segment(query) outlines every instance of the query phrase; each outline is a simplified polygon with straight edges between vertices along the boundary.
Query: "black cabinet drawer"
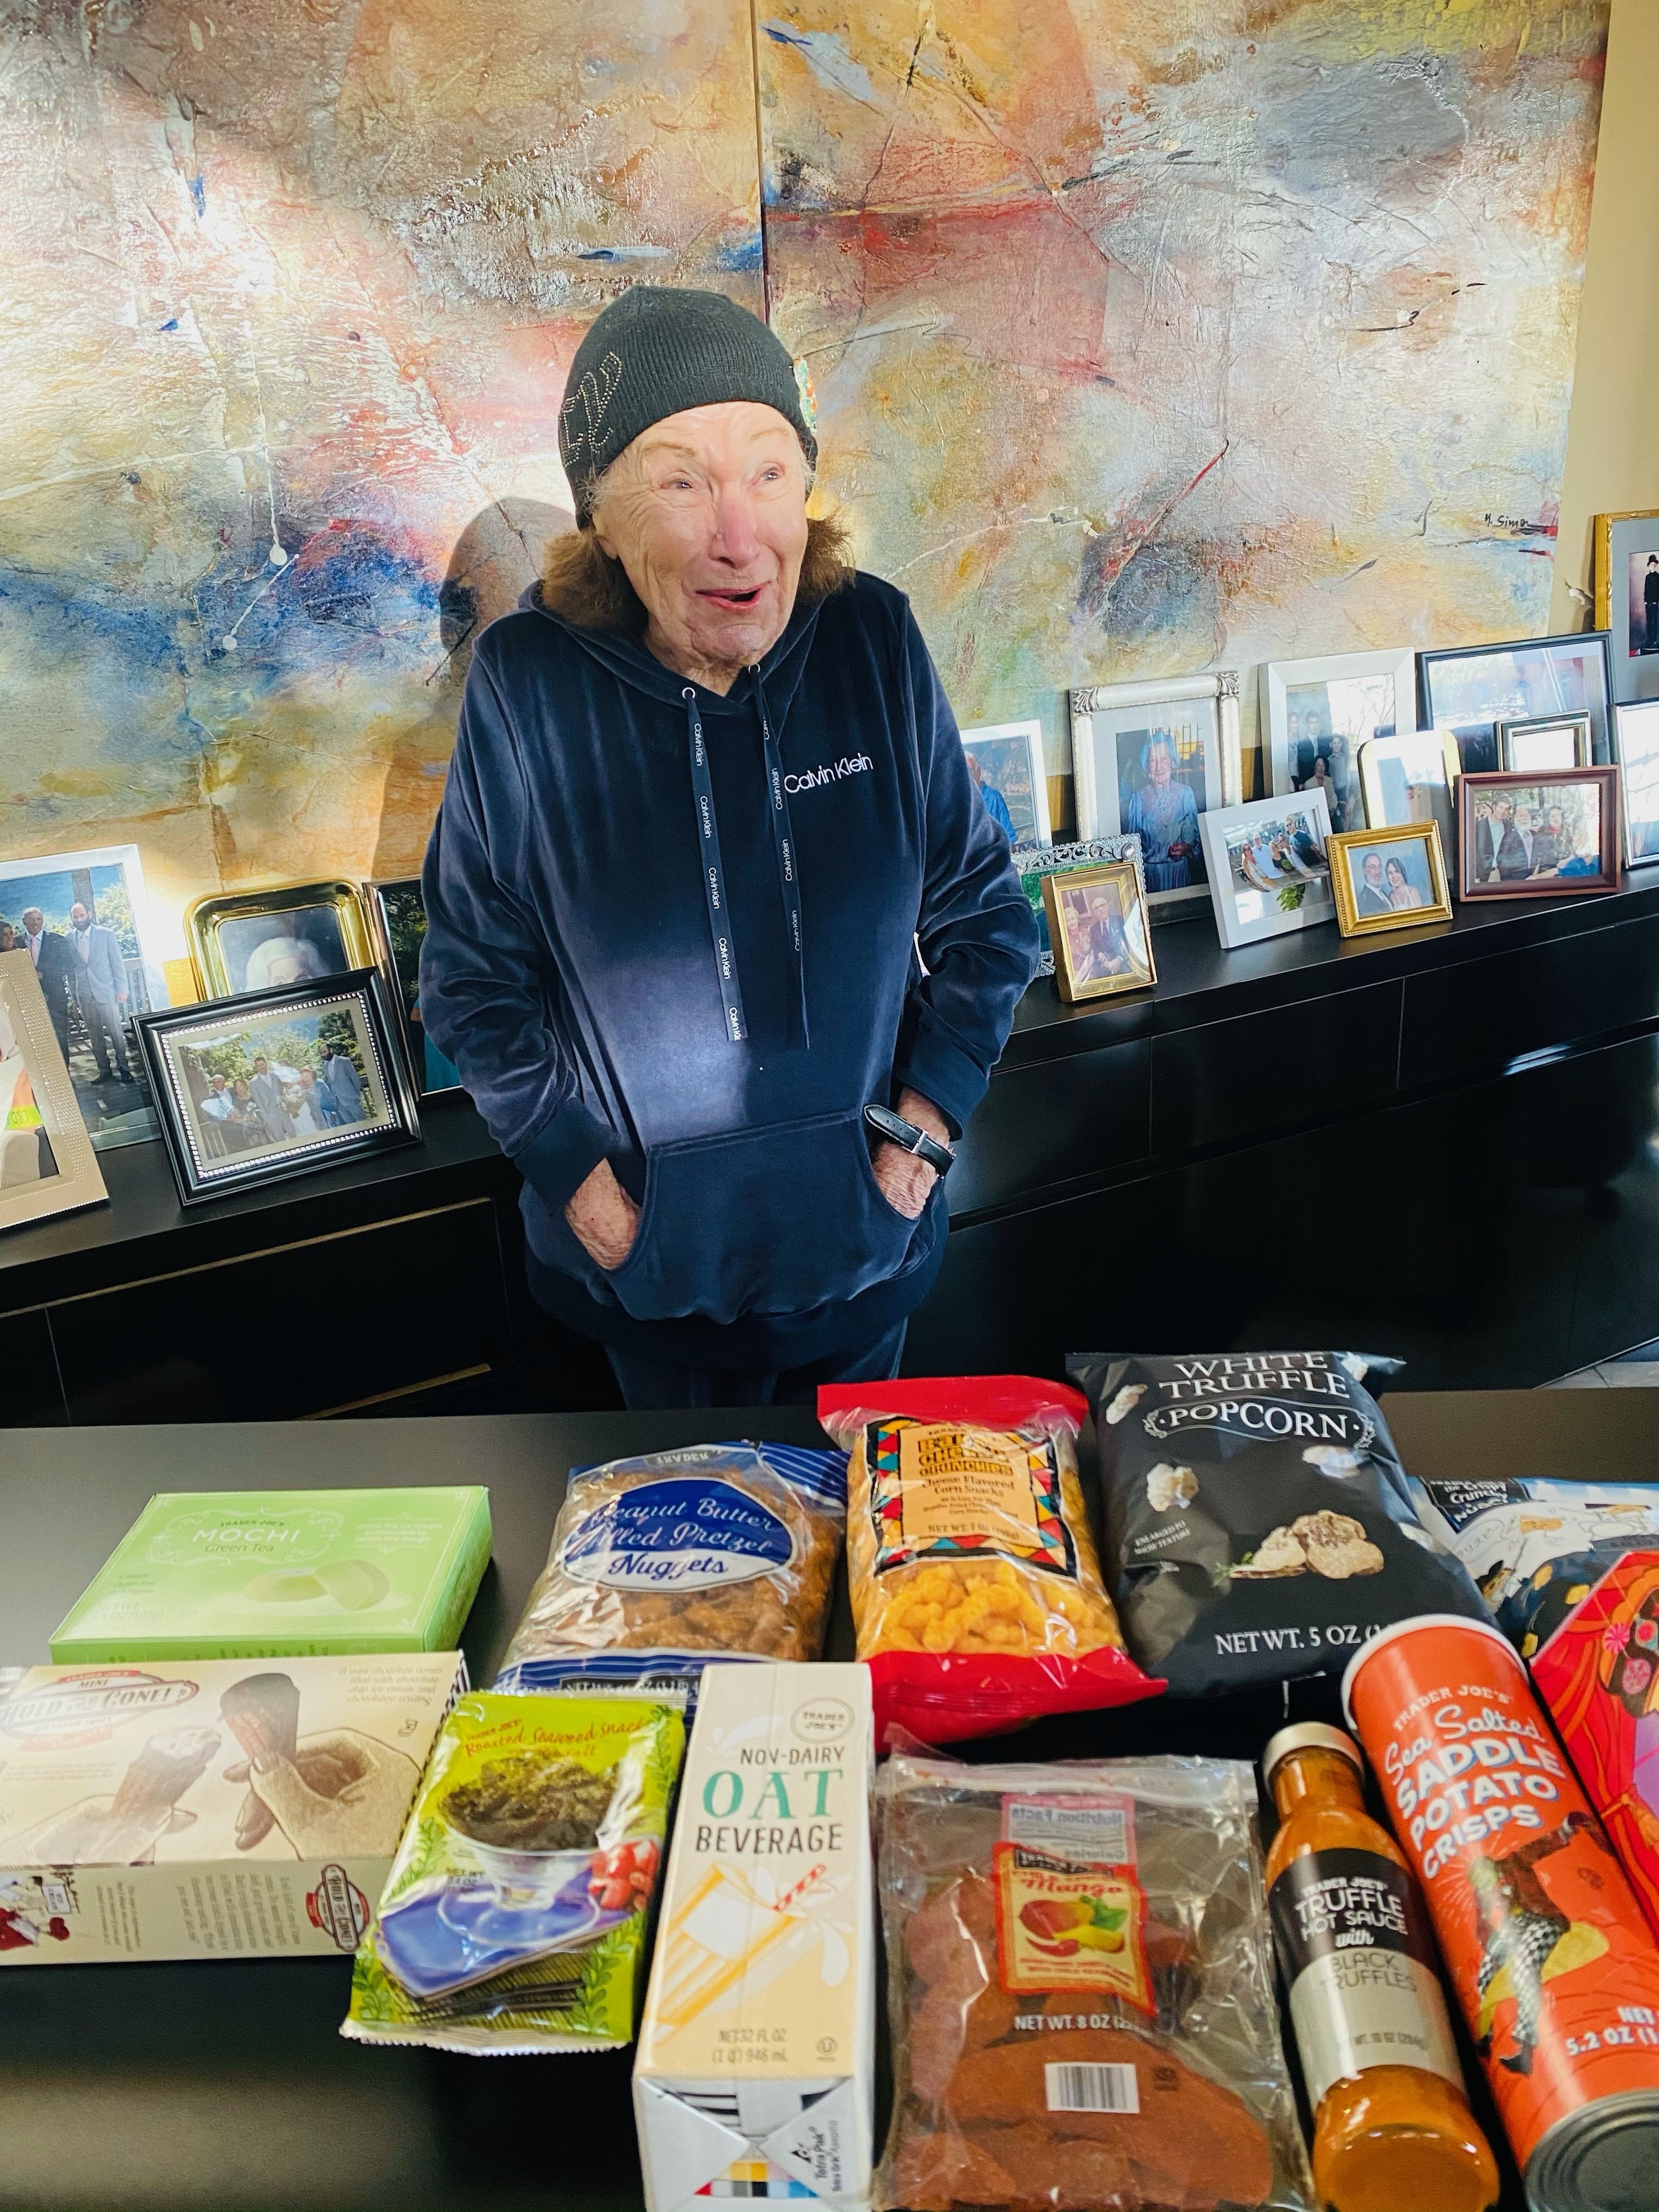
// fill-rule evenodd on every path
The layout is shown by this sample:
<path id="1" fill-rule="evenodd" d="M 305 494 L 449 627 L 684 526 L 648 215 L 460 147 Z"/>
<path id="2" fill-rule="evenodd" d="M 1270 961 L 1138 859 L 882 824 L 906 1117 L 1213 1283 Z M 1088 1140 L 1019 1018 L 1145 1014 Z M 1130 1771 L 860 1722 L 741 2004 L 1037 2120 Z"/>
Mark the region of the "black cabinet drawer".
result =
<path id="1" fill-rule="evenodd" d="M 36 1307 L 0 1317 L 0 1427 L 31 1427 L 64 1425 L 67 1418 L 47 1311 Z"/>
<path id="2" fill-rule="evenodd" d="M 1659 920 L 1650 919 L 1579 934 L 1486 959 L 1431 970 L 1406 980 L 1400 1078 L 1402 1086 L 1469 1079 L 1500 1071 L 1526 1055 L 1632 1027 L 1659 1017 Z"/>
<path id="3" fill-rule="evenodd" d="M 1139 1162 L 1148 1152 L 1151 1047 L 1144 1038 L 1022 1067 L 998 1070 L 966 1133 L 947 1186 L 953 1218 L 1007 1203 L 1016 1198 Z"/>
<path id="4" fill-rule="evenodd" d="M 1152 1151 L 1158 1159 L 1208 1146 L 1232 1143 L 1364 1111 L 1389 1101 L 1395 1088 L 1400 1032 L 1401 984 L 1393 981 L 1157 1036 L 1153 1045 L 1152 1113 Z"/>
<path id="5" fill-rule="evenodd" d="M 328 1413 L 505 1362 L 508 1346 L 507 1307 L 492 1205 L 484 1199 L 60 1302 L 47 1310 L 70 1421 L 81 1425 L 142 1421 L 285 1419 Z M 303 1485 L 305 1454 L 296 1449 L 295 1486 Z"/>

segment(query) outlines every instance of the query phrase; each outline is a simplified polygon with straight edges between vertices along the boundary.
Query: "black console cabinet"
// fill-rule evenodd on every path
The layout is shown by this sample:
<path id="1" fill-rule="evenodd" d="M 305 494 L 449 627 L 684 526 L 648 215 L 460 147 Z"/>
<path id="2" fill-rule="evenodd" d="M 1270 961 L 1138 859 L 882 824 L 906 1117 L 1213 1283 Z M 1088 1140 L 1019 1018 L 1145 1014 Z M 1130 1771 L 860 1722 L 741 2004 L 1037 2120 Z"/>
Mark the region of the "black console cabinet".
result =
<path id="1" fill-rule="evenodd" d="M 1070 1008 L 1045 981 L 1033 986 L 951 1180 L 953 1235 L 939 1283 L 913 1322 L 906 1366 L 917 1372 L 1018 1369 L 1056 1373 L 1074 1348 L 1214 1349 L 1324 1343 L 1403 1356 L 1413 1388 L 1523 1387 L 1659 1335 L 1659 869 L 1644 870 L 1616 896 L 1461 908 L 1454 925 L 1344 944 L 1331 926 L 1227 953 L 1207 916 L 1158 929 L 1155 992 Z M 534 1316 L 525 1291 L 514 1174 L 463 1097 L 429 1103 L 423 1146 L 182 1212 L 158 1144 L 102 1155 L 112 1204 L 0 1237 L 0 1360 L 6 1425 L 241 1419 L 607 1403 L 604 1362 Z"/>

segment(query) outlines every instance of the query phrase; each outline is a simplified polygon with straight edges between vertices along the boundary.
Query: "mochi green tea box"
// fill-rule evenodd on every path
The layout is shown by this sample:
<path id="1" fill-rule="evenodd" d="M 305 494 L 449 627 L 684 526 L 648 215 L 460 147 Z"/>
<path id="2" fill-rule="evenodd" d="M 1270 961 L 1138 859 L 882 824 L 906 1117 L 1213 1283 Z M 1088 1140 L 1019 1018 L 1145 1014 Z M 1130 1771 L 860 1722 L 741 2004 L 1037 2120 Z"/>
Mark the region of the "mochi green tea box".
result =
<path id="1" fill-rule="evenodd" d="M 162 1493 L 155 1497 L 50 1639 L 55 1663 L 453 1650 L 491 1552 L 489 1492 L 480 1486 L 428 1488 Z"/>

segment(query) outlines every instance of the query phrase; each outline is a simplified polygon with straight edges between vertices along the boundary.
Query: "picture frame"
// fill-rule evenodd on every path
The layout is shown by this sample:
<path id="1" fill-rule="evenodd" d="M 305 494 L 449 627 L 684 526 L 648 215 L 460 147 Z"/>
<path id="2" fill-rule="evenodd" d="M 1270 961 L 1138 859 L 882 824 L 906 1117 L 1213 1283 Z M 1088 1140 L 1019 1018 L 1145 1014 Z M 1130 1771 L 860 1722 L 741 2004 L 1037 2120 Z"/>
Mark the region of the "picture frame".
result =
<path id="1" fill-rule="evenodd" d="M 64 1059 L 59 1048 L 55 1024 L 28 950 L 0 953 L 0 1231 L 107 1201 L 107 1193 Z"/>
<path id="2" fill-rule="evenodd" d="M 1592 765 L 1593 743 L 1589 715 L 1577 714 L 1501 721 L 1497 731 L 1499 769 L 1510 774 Z"/>
<path id="3" fill-rule="evenodd" d="M 381 973 L 372 967 L 292 987 L 227 998 L 143 1017 L 137 1025 L 181 1201 L 186 1206 L 210 1201 L 224 1193 L 258 1188 L 421 1139 L 419 1121 L 393 1001 Z"/>
<path id="4" fill-rule="evenodd" d="M 1618 702 L 1614 709 L 1615 750 L 1620 770 L 1624 860 L 1627 868 L 1659 860 L 1659 698 Z"/>
<path id="5" fill-rule="evenodd" d="M 1467 771 L 1459 781 L 1457 798 L 1459 897 L 1465 902 L 1573 895 L 1617 890 L 1621 854 L 1618 769 L 1611 764 L 1526 774 Z M 1538 859 L 1540 840 L 1544 841 L 1545 860 Z"/>
<path id="6" fill-rule="evenodd" d="M 1278 798 L 1304 791 L 1316 779 L 1323 785 L 1334 835 L 1364 826 L 1363 794 L 1358 776 L 1358 750 L 1367 742 L 1416 730 L 1416 654 L 1409 646 L 1377 651 L 1308 657 L 1264 664 L 1261 672 L 1261 717 L 1268 791 Z M 1316 717 L 1317 727 L 1304 727 L 1309 715 Z M 1316 764 L 1322 759 L 1325 768 L 1316 775 Z"/>
<path id="7" fill-rule="evenodd" d="M 1039 931 L 1038 976 L 1053 976 L 1054 962 L 1042 889 L 1043 878 L 1051 874 L 1064 874 L 1111 860 L 1132 859 L 1139 865 L 1139 842 L 1137 836 L 1126 836 L 1040 847 L 1016 848 L 1012 857 Z"/>
<path id="8" fill-rule="evenodd" d="M 1137 854 L 1073 872 L 1044 876 L 1042 890 L 1054 954 L 1055 982 L 1061 999 L 1071 1004 L 1152 988 L 1157 975 L 1141 866 Z"/>
<path id="9" fill-rule="evenodd" d="M 235 893 L 211 895 L 196 901 L 184 916 L 187 941 L 204 1002 L 347 974 L 374 964 L 375 951 L 355 884 L 337 880 L 296 883 Z"/>
<path id="10" fill-rule="evenodd" d="M 155 1138 L 160 1128 L 130 1027 L 134 1017 L 171 1003 L 138 847 L 126 844 L 57 852 L 0 862 L 0 953 L 31 946 L 23 917 L 39 912 L 38 974 L 58 1044 L 94 1146 L 101 1151 Z M 87 910 L 86 962 L 70 916 L 77 904 Z"/>
<path id="11" fill-rule="evenodd" d="M 1433 820 L 1440 829 L 1443 855 L 1452 849 L 1454 823 L 1452 783 L 1455 772 L 1449 765 L 1446 741 L 1440 732 L 1415 730 L 1368 740 L 1360 749 L 1358 762 L 1364 825 L 1368 829 L 1408 825 L 1414 822 Z"/>
<path id="12" fill-rule="evenodd" d="M 1419 822 L 1333 835 L 1328 847 L 1338 926 L 1343 939 L 1361 937 L 1452 921 L 1452 902 L 1437 822 Z M 1402 906 L 1395 902 L 1408 893 L 1412 902 Z"/>
<path id="13" fill-rule="evenodd" d="M 1612 665 L 1608 635 L 1604 629 L 1425 651 L 1418 654 L 1419 724 L 1450 732 L 1457 744 L 1461 771 L 1481 773 L 1498 771 L 1498 726 L 1500 721 L 1552 718 L 1583 712 L 1590 719 L 1593 762 L 1604 765 L 1611 761 Z"/>
<path id="14" fill-rule="evenodd" d="M 1326 846 L 1332 831 L 1324 791 L 1312 787 L 1287 797 L 1273 797 L 1209 812 L 1201 817 L 1200 825 L 1214 914 L 1221 943 L 1231 949 L 1331 921 L 1335 914 Z"/>
<path id="15" fill-rule="evenodd" d="M 992 817 L 1004 830 L 1012 848 L 1026 844 L 1048 846 L 1052 836 L 1041 722 L 1035 720 L 979 726 L 959 732 L 970 773 Z"/>
<path id="16" fill-rule="evenodd" d="M 1609 634 L 1613 699 L 1619 702 L 1659 697 L 1659 510 L 1632 510 L 1596 515 L 1593 521 L 1593 580 L 1595 626 Z"/>
<path id="17" fill-rule="evenodd" d="M 1126 834 L 1138 835 L 1148 909 L 1186 906 L 1208 897 L 1198 823 L 1209 808 L 1237 805 L 1243 798 L 1237 672 L 1224 670 L 1199 676 L 1075 688 L 1068 699 L 1079 836 L 1083 842 Z M 1169 796 L 1142 800 L 1140 793 L 1148 788 Z"/>
<path id="18" fill-rule="evenodd" d="M 447 1094 L 461 1089 L 459 1073 L 428 1036 L 420 1019 L 418 1000 L 420 946 L 426 933 L 426 915 L 420 878 L 371 880 L 362 886 L 379 964 L 402 1016 L 401 1030 L 414 1089 L 421 1097 Z"/>

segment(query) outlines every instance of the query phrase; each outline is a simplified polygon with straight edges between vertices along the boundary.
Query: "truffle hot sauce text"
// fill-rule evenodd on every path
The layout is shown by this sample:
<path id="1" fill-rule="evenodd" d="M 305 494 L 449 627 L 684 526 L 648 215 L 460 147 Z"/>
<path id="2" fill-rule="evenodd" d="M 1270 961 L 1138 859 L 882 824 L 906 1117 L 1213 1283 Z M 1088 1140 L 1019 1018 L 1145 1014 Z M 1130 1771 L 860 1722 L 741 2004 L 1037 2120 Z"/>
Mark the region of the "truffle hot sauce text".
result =
<path id="1" fill-rule="evenodd" d="M 1636 2212 L 1659 2201 L 1659 1956 L 1636 1899 L 1530 1688 L 1523 1663 L 1497 1630 L 1455 1616 L 1422 1615 L 1382 1632 L 1352 1660 L 1343 1681 L 1344 1708 L 1381 1780 L 1395 1832 L 1420 1879 L 1447 1969 L 1486 2069 L 1534 2212 Z"/>
<path id="2" fill-rule="evenodd" d="M 1499 2194 L 1496 2161 L 1469 2112 L 1421 1899 L 1402 1854 L 1363 1806 L 1359 1748 L 1341 1731 L 1313 1723 L 1281 1730 L 1267 1745 L 1261 1767 L 1281 1820 L 1267 1863 L 1271 1917 L 1315 2122 L 1312 2160 L 1318 2203 L 1334 2212 L 1394 2212 L 1407 2203 L 1443 2212 L 1485 2212 Z"/>

